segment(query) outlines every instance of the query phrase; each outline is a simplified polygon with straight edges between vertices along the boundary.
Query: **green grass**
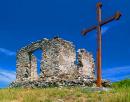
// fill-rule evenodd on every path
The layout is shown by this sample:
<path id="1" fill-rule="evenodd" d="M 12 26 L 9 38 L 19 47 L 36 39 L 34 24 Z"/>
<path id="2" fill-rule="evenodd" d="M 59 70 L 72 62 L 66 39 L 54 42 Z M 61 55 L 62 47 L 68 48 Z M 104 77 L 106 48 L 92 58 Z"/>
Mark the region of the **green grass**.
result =
<path id="1" fill-rule="evenodd" d="M 118 82 L 116 82 L 111 85 L 115 88 L 129 88 L 130 86 L 130 79 L 126 79 Z"/>
<path id="2" fill-rule="evenodd" d="M 14 89 L 0 89 L 0 102 L 130 102 L 130 80 L 128 79 L 118 82 L 112 84 L 113 89 L 107 92 L 92 92 L 87 88 L 75 87 L 71 88 L 73 87 L 54 88 L 35 89 L 18 89 L 20 88 Z"/>

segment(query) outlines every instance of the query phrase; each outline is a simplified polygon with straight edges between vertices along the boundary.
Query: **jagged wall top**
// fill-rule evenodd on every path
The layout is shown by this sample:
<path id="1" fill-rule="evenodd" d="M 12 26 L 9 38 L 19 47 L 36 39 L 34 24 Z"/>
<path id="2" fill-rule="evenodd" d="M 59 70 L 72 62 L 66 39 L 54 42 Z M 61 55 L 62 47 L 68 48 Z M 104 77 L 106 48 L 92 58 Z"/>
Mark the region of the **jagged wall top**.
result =
<path id="1" fill-rule="evenodd" d="M 68 46 L 72 48 L 74 48 L 75 47 L 73 43 L 69 41 L 65 40 L 61 39 L 63 38 L 53 37 L 55 38 L 51 39 L 44 38 L 40 40 L 35 41 L 37 42 L 32 42 L 32 43 L 24 47 L 17 51 L 19 52 L 16 53 L 20 53 L 25 51 L 28 52 L 33 52 L 38 49 L 42 49 L 44 47 L 48 46 L 52 43 L 54 43 L 54 41 L 58 41 L 58 42 L 62 43 L 63 47 L 64 46 L 67 44 L 66 48 Z"/>

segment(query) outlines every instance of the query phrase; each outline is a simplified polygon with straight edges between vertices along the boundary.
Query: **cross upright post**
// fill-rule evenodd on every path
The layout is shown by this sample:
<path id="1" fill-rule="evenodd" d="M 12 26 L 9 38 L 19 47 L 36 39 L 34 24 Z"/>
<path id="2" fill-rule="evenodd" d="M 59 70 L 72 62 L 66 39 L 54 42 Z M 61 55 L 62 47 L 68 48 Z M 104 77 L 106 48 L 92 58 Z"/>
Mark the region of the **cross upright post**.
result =
<path id="1" fill-rule="evenodd" d="M 97 62 L 96 60 L 97 64 L 96 63 L 97 67 L 97 87 L 101 87 L 102 85 L 102 41 L 101 26 L 102 26 L 114 20 L 119 20 L 120 16 L 121 18 L 121 13 L 120 12 L 116 12 L 115 15 L 109 18 L 104 21 L 101 20 L 101 11 L 102 3 L 100 2 L 98 2 L 96 6 L 97 6 L 97 17 L 98 25 L 96 25 L 82 31 L 81 34 L 84 35 L 85 35 L 89 32 L 93 30 L 97 29 Z"/>
<path id="2" fill-rule="evenodd" d="M 98 67 L 97 71 L 98 75 L 97 73 L 97 87 L 101 87 L 101 77 L 102 79 L 101 74 L 101 67 L 102 63 L 102 59 L 101 55 L 102 57 L 101 53 L 102 43 L 101 42 L 102 38 L 101 33 L 101 24 L 100 26 L 101 22 L 101 9 L 102 5 L 99 1 L 99 3 L 97 3 L 97 18 L 98 22 L 97 31 L 97 69 Z"/>

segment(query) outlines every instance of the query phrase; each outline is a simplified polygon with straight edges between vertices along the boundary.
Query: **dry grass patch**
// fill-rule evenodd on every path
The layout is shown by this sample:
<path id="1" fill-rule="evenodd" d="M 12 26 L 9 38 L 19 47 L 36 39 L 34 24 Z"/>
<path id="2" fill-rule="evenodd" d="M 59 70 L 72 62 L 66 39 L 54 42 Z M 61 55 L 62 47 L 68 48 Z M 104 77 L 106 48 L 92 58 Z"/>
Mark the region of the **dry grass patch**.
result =
<path id="1" fill-rule="evenodd" d="M 130 89 L 129 87 L 125 88 L 116 88 L 108 92 L 90 92 L 88 88 L 74 87 L 72 88 L 68 87 L 65 87 L 61 88 L 53 88 L 35 89 L 0 89 L 0 102 L 130 102 Z"/>

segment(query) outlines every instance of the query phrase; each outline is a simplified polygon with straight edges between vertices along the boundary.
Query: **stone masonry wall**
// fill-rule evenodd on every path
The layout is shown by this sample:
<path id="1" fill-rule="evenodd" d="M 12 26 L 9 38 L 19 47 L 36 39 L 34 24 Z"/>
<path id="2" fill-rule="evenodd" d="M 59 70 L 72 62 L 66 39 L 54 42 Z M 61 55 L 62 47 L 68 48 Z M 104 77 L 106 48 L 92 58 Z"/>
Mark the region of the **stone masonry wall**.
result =
<path id="1" fill-rule="evenodd" d="M 78 66 L 79 72 L 81 77 L 84 77 L 94 79 L 94 70 L 95 66 L 93 56 L 89 53 L 85 51 L 87 50 L 83 49 L 79 49 L 78 52 Z"/>
<path id="2" fill-rule="evenodd" d="M 36 57 L 32 54 L 31 55 L 31 66 L 30 64 L 31 70 L 31 81 L 36 80 L 38 80 L 37 67 L 37 61 Z"/>
<path id="3" fill-rule="evenodd" d="M 30 67 L 30 61 L 29 54 L 27 52 L 23 51 L 22 51 L 18 53 L 17 54 L 17 61 L 16 68 L 17 66 L 16 73 L 16 80 L 19 81 L 23 81 L 25 79 L 29 79 L 29 76 L 31 76 L 30 73 L 31 72 Z"/>
<path id="4" fill-rule="evenodd" d="M 78 65 L 75 64 L 76 58 L 76 53 L 74 45 L 70 42 L 56 37 L 57 38 L 50 39 L 50 40 L 45 38 L 45 39 L 40 40 L 30 44 L 30 45 L 24 47 L 19 50 L 17 54 L 17 71 L 16 80 L 17 82 L 38 80 L 40 81 L 44 81 L 63 80 L 72 80 L 77 79 L 80 75 L 80 77 L 89 78 L 94 78 L 94 61 L 92 57 L 93 56 L 84 50 L 86 49 L 80 49 L 78 55 Z M 37 70 L 37 60 L 33 53 L 33 52 L 38 49 L 41 49 L 42 51 L 42 57 L 40 69 L 41 71 L 39 76 L 38 77 Z"/>

